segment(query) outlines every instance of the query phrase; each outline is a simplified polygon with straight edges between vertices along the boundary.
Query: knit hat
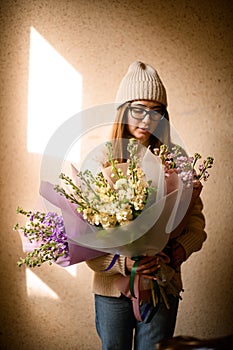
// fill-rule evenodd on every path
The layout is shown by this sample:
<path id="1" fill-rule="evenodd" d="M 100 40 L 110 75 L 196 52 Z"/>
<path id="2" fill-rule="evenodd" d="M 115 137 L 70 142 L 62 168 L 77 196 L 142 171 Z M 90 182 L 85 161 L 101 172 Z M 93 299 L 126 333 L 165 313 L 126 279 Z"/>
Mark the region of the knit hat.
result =
<path id="1" fill-rule="evenodd" d="M 149 65 L 139 61 L 135 61 L 130 65 L 127 73 L 122 80 L 119 87 L 116 97 L 116 103 L 122 104 L 129 101 L 136 100 L 153 100 L 159 102 L 167 107 L 167 102 L 166 91 L 164 86 L 157 72 L 153 67 Z"/>

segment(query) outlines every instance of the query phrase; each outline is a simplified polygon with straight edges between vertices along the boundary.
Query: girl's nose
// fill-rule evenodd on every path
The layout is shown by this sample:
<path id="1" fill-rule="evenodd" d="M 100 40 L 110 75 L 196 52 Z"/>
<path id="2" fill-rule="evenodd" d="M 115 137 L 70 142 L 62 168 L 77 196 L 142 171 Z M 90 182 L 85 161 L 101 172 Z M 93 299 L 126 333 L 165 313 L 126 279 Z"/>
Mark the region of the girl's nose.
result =
<path id="1" fill-rule="evenodd" d="M 150 119 L 150 115 L 148 114 L 146 114 L 146 115 L 142 121 L 143 122 L 145 123 L 143 124 L 149 125 L 151 121 Z"/>

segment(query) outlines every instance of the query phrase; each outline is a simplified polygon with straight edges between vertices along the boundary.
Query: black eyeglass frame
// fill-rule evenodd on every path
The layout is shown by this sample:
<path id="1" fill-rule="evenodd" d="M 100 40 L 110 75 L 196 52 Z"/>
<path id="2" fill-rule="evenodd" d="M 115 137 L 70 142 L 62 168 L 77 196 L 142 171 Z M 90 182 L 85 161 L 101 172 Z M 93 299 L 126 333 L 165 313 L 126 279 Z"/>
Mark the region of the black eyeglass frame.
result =
<path id="1" fill-rule="evenodd" d="M 160 120 L 164 119 L 165 115 L 164 109 L 162 109 L 160 110 L 164 113 L 162 114 L 157 111 L 150 109 L 145 108 L 140 106 L 141 107 L 133 106 L 129 106 L 127 107 L 130 112 L 131 117 L 136 120 L 140 120 L 140 121 L 144 119 L 148 114 L 150 119 L 150 120 L 155 121 L 160 121 Z M 144 116 L 138 118 L 134 116 L 133 115 L 132 113 L 133 109 L 141 110 L 145 112 Z M 156 114 L 156 115 L 160 115 L 160 118 L 158 119 L 156 118 L 155 120 L 152 116 Z"/>

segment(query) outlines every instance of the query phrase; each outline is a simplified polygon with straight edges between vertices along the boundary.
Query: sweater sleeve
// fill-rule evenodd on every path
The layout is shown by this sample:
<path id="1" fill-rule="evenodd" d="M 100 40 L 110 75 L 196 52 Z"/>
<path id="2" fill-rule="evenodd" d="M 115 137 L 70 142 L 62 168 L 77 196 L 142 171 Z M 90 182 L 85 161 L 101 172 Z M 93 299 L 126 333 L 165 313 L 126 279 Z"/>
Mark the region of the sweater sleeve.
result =
<path id="1" fill-rule="evenodd" d="M 184 247 L 186 254 L 186 259 L 194 252 L 200 250 L 207 236 L 205 230 L 204 231 L 205 225 L 205 219 L 202 211 L 203 209 L 203 205 L 202 201 L 200 197 L 198 197 L 188 219 L 186 226 L 183 232 L 182 233 L 176 240 L 178 242 Z"/>
<path id="2" fill-rule="evenodd" d="M 106 276 L 108 275 L 112 275 L 120 274 L 124 276 L 128 275 L 127 274 L 126 271 L 126 267 L 125 263 L 126 257 L 122 256 L 119 256 L 113 266 L 109 270 L 105 271 L 107 268 L 111 263 L 114 256 L 115 255 L 110 254 L 106 254 L 106 255 L 96 258 L 86 261 L 87 265 L 94 271 L 99 273 L 103 271 Z"/>

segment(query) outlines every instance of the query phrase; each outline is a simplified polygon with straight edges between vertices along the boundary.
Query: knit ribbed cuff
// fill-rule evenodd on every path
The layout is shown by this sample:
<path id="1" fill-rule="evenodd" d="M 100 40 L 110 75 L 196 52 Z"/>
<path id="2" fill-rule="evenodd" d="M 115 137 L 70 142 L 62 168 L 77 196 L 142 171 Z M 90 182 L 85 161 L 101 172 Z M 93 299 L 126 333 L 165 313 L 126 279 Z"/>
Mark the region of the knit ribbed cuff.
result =
<path id="1" fill-rule="evenodd" d="M 182 235 L 176 239 L 177 242 L 181 244 L 184 248 L 186 253 L 186 259 L 194 252 L 200 250 L 202 246 L 202 245 L 206 238 L 206 234 L 205 231 L 200 230 L 195 230 L 195 231 L 192 235 L 191 230 L 190 228 L 189 231 L 185 232 L 186 233 Z"/>

